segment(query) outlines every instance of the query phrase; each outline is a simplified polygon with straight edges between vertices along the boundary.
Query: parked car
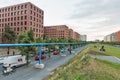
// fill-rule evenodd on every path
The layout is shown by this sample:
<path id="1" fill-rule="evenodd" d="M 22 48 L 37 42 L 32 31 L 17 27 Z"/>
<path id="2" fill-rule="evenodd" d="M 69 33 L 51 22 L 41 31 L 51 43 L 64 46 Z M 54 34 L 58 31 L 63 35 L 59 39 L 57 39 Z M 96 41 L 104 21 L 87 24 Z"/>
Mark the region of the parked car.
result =
<path id="1" fill-rule="evenodd" d="M 39 56 L 40 57 L 37 53 L 37 56 L 36 54 L 34 58 L 36 59 L 34 60 L 39 60 Z M 46 58 L 46 56 L 45 55 L 41 55 L 41 58 L 42 60 Z"/>
<path id="2" fill-rule="evenodd" d="M 3 67 L 9 67 L 10 64 L 11 66 L 12 67 L 17 67 L 23 65 L 27 63 L 26 58 L 26 56 L 19 55 L 15 55 L 13 56 L 9 56 L 4 58 L 3 63 Z"/>
<path id="3" fill-rule="evenodd" d="M 59 51 L 55 51 L 54 50 L 53 55 L 58 55 L 59 53 Z"/>

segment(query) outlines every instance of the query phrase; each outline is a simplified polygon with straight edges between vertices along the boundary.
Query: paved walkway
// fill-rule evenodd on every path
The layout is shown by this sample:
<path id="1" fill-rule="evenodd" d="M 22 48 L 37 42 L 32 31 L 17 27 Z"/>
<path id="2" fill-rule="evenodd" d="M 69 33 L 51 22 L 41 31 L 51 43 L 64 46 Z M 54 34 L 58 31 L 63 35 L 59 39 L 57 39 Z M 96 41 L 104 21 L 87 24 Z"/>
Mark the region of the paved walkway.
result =
<path id="1" fill-rule="evenodd" d="M 109 61 L 112 62 L 120 64 L 120 59 L 114 56 L 91 56 L 92 58 L 96 58 Z"/>

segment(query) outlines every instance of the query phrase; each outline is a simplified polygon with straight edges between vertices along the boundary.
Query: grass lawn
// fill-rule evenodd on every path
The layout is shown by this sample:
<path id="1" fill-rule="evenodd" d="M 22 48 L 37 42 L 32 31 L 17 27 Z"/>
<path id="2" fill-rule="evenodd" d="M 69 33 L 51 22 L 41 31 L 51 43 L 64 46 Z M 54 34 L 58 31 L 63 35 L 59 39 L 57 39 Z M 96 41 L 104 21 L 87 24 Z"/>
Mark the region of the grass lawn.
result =
<path id="1" fill-rule="evenodd" d="M 99 50 L 102 45 L 100 44 L 96 44 L 97 48 L 96 47 L 95 49 L 93 44 L 91 45 L 90 46 L 90 50 L 94 50 L 105 54 L 108 55 L 115 56 L 119 58 L 120 58 L 120 48 L 115 47 L 108 45 L 104 45 L 106 51 L 105 52 L 99 51 Z"/>
<path id="2" fill-rule="evenodd" d="M 51 75 L 50 75 L 43 80 L 120 80 L 120 75 L 119 77 L 120 71 L 119 64 L 117 64 L 109 62 L 103 60 L 95 59 L 90 58 L 89 54 L 85 54 L 89 51 L 92 45 L 90 45 L 90 47 L 89 47 L 84 50 L 79 54 L 77 55 L 69 61 L 64 65 L 54 70 Z M 83 58 L 83 60 L 81 60 L 81 59 L 83 55 L 87 57 Z"/>

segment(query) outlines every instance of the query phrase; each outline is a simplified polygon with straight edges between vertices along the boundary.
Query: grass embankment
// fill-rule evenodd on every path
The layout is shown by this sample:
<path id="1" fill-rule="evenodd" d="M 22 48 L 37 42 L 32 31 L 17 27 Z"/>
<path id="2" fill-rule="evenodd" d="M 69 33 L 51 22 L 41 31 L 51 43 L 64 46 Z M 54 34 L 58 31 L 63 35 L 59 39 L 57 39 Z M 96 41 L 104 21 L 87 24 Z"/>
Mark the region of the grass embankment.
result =
<path id="1" fill-rule="evenodd" d="M 54 73 L 50 75 L 46 78 L 43 80 L 120 80 L 120 75 L 119 77 L 120 71 L 119 64 L 117 64 L 109 62 L 103 60 L 95 59 L 90 58 L 89 54 L 85 54 L 89 52 L 90 47 L 88 47 L 88 48 L 82 51 L 81 54 L 79 54 L 73 58 L 68 62 L 64 65 L 58 68 L 51 73 Z M 83 60 L 81 60 L 81 59 L 83 55 L 87 57 L 83 58 Z"/>
<path id="2" fill-rule="evenodd" d="M 90 45 L 90 49 L 91 51 L 95 51 L 103 54 L 104 55 L 116 56 L 116 57 L 120 58 L 120 48 L 115 47 L 107 45 L 104 45 L 105 51 L 105 52 L 99 50 L 102 45 L 100 44 L 94 44 L 98 47 L 96 48 L 94 48 L 94 45 Z M 100 53 L 100 55 L 101 55 L 101 54 Z"/>

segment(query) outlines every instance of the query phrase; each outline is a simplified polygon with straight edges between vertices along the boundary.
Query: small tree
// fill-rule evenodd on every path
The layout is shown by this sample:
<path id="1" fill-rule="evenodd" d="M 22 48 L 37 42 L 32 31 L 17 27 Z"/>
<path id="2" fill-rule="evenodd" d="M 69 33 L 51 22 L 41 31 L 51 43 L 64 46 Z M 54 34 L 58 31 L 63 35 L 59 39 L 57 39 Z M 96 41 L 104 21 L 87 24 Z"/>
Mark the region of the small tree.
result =
<path id="1" fill-rule="evenodd" d="M 34 34 L 32 30 L 31 30 L 27 32 L 25 31 L 23 32 L 18 35 L 18 43 L 34 43 L 34 41 L 35 41 L 33 37 L 35 36 L 33 36 Z M 21 52 L 21 54 L 26 56 L 27 64 L 28 66 L 29 62 L 30 54 L 35 54 L 36 52 L 35 47 L 31 46 L 27 46 L 29 47 L 18 47 L 18 48 Z"/>

